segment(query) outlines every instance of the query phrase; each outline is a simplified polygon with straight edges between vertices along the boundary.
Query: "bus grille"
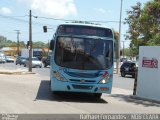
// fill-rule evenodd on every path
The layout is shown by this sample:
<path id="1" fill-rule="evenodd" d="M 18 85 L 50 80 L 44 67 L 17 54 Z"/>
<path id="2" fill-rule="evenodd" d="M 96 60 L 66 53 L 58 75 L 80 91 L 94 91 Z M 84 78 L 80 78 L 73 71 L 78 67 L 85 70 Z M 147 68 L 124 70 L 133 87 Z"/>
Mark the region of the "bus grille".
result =
<path id="1" fill-rule="evenodd" d="M 72 79 L 68 79 L 72 82 L 76 82 L 83 83 L 95 83 L 97 81 L 93 80 L 84 80 Z"/>
<path id="2" fill-rule="evenodd" d="M 93 86 L 89 86 L 79 85 L 73 85 L 71 86 L 75 89 L 82 89 L 89 90 L 93 88 Z"/>

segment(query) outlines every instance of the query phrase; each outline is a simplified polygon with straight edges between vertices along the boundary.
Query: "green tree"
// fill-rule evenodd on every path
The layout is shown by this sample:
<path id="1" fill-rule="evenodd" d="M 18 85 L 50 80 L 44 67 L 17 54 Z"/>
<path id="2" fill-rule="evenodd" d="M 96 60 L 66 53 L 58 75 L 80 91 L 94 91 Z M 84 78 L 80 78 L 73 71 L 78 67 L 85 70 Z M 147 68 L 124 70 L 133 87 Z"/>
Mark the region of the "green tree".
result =
<path id="1" fill-rule="evenodd" d="M 0 36 L 0 48 L 4 47 L 6 42 L 6 37 L 2 36 Z"/>
<path id="2" fill-rule="evenodd" d="M 133 56 L 136 56 L 138 53 L 139 46 L 154 45 L 160 45 L 160 0 L 153 0 L 146 3 L 142 9 L 141 3 L 138 3 L 134 6 L 132 6 L 130 11 L 127 11 L 128 16 L 125 20 L 125 24 L 126 22 L 129 26 L 129 28 L 128 30 L 126 39 L 132 40 L 131 41 L 130 47 Z"/>
<path id="3" fill-rule="evenodd" d="M 6 47 L 17 47 L 17 42 L 15 42 L 10 40 L 8 41 L 7 39 Z"/>
<path id="4" fill-rule="evenodd" d="M 45 43 L 40 41 L 36 41 L 38 42 L 33 42 L 33 48 L 47 48 L 48 46 L 49 45 Z"/>
<path id="5" fill-rule="evenodd" d="M 125 48 L 124 51 L 124 55 L 128 57 L 132 57 L 133 55 L 131 54 L 133 54 L 130 48 Z"/>
<path id="6" fill-rule="evenodd" d="M 19 44 L 19 46 L 24 48 L 25 46 L 26 48 L 26 45 L 24 41 L 20 41 Z"/>

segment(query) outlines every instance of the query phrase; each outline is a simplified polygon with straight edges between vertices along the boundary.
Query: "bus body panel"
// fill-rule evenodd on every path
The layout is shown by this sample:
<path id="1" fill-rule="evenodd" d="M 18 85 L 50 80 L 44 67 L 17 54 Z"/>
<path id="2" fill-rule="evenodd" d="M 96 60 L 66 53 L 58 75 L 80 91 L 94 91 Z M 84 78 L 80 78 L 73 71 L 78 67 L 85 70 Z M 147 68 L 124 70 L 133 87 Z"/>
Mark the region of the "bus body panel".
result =
<path id="1" fill-rule="evenodd" d="M 54 78 L 51 79 L 55 82 L 51 82 L 51 91 L 56 91 L 71 92 L 79 92 L 94 93 L 106 93 L 110 94 L 111 92 L 112 86 L 111 88 L 112 84 L 111 82 L 110 82 L 106 84 L 91 84 L 87 85 L 87 84 L 74 83 L 64 82 L 62 84 L 62 81 L 57 80 Z M 107 90 L 100 90 L 100 88 L 107 88 Z"/>
<path id="2" fill-rule="evenodd" d="M 67 68 L 60 67 L 59 67 L 54 63 L 53 62 L 54 66 L 53 64 L 54 67 L 51 68 L 51 74 L 50 72 L 51 78 L 51 91 L 55 91 L 72 92 L 78 92 L 95 93 L 106 93 L 110 94 L 112 89 L 113 73 L 113 67 L 107 70 L 100 70 L 101 71 L 93 70 L 94 71 L 86 70 L 76 70 Z M 72 76 L 66 74 L 64 71 L 66 71 L 66 68 L 67 70 L 68 71 L 78 73 L 85 73 L 92 74 L 98 72 L 99 72 L 99 76 L 94 78 L 95 77 L 89 78 L 77 76 L 72 77 Z M 105 84 L 99 83 L 99 81 L 103 79 L 102 76 L 105 72 L 106 71 L 107 71 L 110 76 L 109 82 Z M 62 81 L 57 79 L 53 74 L 54 71 L 58 71 L 61 75 L 69 81 Z M 100 88 L 107 88 L 107 90 L 100 90 Z M 89 82 L 84 82 L 84 81 L 88 81 Z M 75 81 L 72 81 L 73 80 Z"/>
<path id="3" fill-rule="evenodd" d="M 57 46 L 56 47 L 57 39 L 58 35 L 56 33 L 54 39 L 55 40 L 54 49 L 52 52 L 51 57 L 51 63 L 50 73 L 51 87 L 51 91 L 55 91 L 72 92 L 78 92 L 95 93 L 106 93 L 110 94 L 112 90 L 113 74 L 113 63 L 112 61 L 112 65 L 110 68 L 103 70 L 86 70 L 74 69 L 60 66 L 56 64 L 55 59 L 55 50 Z M 102 76 L 104 75 L 107 70 L 109 77 L 110 75 L 109 82 L 105 83 L 99 83 L 103 78 Z M 84 73 L 92 74 L 97 72 L 98 73 L 99 71 L 99 75 L 94 77 L 84 77 L 83 74 Z M 55 73 L 56 75 L 57 73 L 61 75 L 60 76 L 64 77 L 67 81 L 63 81 L 59 80 L 55 77 Z M 114 42 L 114 38 L 111 38 L 112 42 Z M 68 73 L 76 73 L 73 75 Z M 81 74 L 77 76 L 77 73 L 79 74 Z M 114 49 L 114 45 L 113 43 L 113 47 Z M 113 55 L 112 58 L 113 60 Z M 65 25 L 64 23 L 63 25 Z M 101 28 L 103 28 L 102 26 Z M 82 74 L 82 76 L 80 75 Z"/>

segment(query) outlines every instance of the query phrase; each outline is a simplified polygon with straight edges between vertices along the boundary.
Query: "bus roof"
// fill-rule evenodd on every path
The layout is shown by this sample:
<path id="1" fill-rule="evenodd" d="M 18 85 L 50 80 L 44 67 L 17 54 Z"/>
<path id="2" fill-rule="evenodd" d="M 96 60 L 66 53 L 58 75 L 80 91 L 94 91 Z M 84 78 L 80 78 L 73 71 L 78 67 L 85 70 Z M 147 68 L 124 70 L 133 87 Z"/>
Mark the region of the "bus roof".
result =
<path id="1" fill-rule="evenodd" d="M 85 23 L 80 22 L 78 23 L 79 22 L 74 23 L 70 22 L 71 23 L 63 23 L 58 25 L 58 27 L 61 25 L 75 25 L 84 26 L 97 27 L 102 28 L 111 29 L 112 31 L 112 29 L 100 24 L 91 23 L 87 23 L 83 22 Z"/>
<path id="2" fill-rule="evenodd" d="M 96 24 L 85 22 L 84 23 L 80 22 L 76 23 L 78 22 L 74 23 L 65 23 L 59 24 L 57 27 L 57 31 L 56 29 L 57 34 L 60 34 L 58 35 L 63 34 L 64 36 L 64 34 L 68 35 L 66 34 L 82 35 L 93 36 L 105 37 L 114 38 L 113 30 L 109 28 L 108 28 L 105 26 L 98 24 Z M 81 29 L 74 29 L 74 27 L 77 28 L 77 27 Z M 66 27 L 69 27 L 67 30 Z"/>

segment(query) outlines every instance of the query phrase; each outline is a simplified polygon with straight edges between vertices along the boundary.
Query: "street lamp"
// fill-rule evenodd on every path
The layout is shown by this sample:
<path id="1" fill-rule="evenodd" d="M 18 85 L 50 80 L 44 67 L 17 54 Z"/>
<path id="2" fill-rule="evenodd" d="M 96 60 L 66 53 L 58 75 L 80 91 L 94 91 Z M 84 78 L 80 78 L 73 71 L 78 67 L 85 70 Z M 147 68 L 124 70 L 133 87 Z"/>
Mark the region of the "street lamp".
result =
<path id="1" fill-rule="evenodd" d="M 119 33 L 118 44 L 117 48 L 118 46 L 117 51 L 118 49 L 117 53 L 118 52 L 117 56 L 118 54 L 117 58 L 116 69 L 117 67 L 116 73 L 118 74 L 119 73 L 119 69 L 120 57 L 120 46 L 121 32 L 121 24 L 122 10 L 122 6 L 123 0 L 121 0 L 120 13 L 119 26 Z"/>
<path id="2" fill-rule="evenodd" d="M 123 53 L 123 59 L 124 57 L 124 47 L 125 49 L 124 44 L 125 41 L 121 41 L 123 42 L 123 50 L 122 55 Z"/>

